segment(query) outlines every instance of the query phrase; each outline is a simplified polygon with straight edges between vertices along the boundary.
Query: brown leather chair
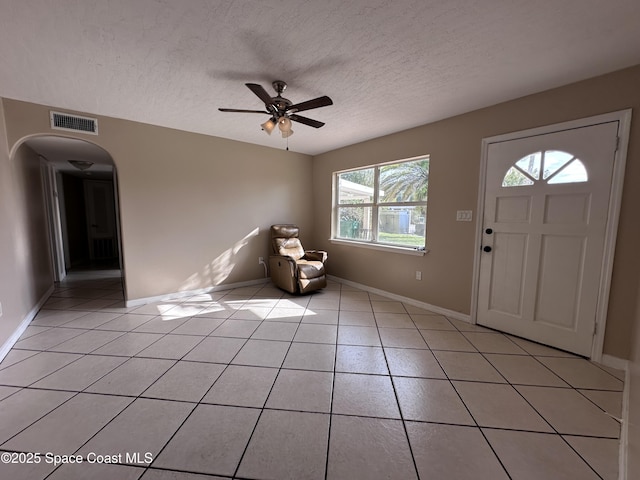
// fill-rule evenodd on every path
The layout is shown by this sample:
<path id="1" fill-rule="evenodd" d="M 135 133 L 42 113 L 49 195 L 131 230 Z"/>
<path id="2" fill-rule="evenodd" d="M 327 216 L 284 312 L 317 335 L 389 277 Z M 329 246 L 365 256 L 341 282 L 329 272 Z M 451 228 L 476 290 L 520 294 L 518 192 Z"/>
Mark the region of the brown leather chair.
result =
<path id="1" fill-rule="evenodd" d="M 324 266 L 327 256 L 326 251 L 304 250 L 299 239 L 299 228 L 295 225 L 272 225 L 270 230 L 272 253 L 269 258 L 269 267 L 273 283 L 280 288 L 291 293 L 305 293 L 326 287 L 326 278 Z"/>

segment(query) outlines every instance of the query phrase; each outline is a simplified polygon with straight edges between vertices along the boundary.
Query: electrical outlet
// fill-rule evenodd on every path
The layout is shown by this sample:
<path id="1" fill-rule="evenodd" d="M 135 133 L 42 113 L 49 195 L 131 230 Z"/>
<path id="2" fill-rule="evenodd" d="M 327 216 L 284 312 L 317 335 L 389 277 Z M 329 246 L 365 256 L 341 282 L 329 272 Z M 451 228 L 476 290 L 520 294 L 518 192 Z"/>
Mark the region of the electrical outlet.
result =
<path id="1" fill-rule="evenodd" d="M 416 280 L 421 280 L 422 278 L 422 272 L 420 271 L 416 271 L 416 275 L 415 276 Z"/>
<path id="2" fill-rule="evenodd" d="M 264 264 L 264 259 L 263 257 L 259 257 L 258 260 L 258 264 L 260 265 Z"/>

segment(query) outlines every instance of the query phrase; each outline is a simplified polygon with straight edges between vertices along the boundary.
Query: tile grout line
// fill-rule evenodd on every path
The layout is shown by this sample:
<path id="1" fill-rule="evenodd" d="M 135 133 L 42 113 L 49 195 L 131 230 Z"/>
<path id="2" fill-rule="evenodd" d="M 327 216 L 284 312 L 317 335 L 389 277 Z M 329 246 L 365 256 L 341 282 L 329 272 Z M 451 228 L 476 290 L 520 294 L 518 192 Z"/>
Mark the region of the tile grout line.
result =
<path id="1" fill-rule="evenodd" d="M 80 450 L 82 448 L 89 442 L 105 428 L 116 418 L 125 410 L 138 399 L 143 398 L 148 398 L 146 397 L 142 397 L 142 396 L 146 390 L 147 391 L 151 386 L 148 387 L 148 388 L 144 390 L 141 394 L 136 397 L 128 397 L 134 399 L 121 411 L 106 424 L 99 430 L 88 440 L 80 446 L 76 452 Z M 193 403 L 193 407 L 189 414 L 178 428 L 170 438 L 165 444 L 161 450 L 159 451 L 157 456 L 155 457 L 159 456 L 162 451 L 170 441 L 177 432 L 191 415 L 196 408 L 200 403 L 201 402 L 194 402 L 196 403 L 190 402 L 182 402 L 185 403 Z M 176 360 L 173 366 L 171 367 L 156 380 L 152 385 L 156 382 L 176 365 L 179 360 Z M 117 365 L 119 366 L 113 367 L 115 368 L 101 377 L 102 378 L 110 373 L 121 365 Z M 69 400 L 72 398 L 73 398 L 80 393 L 86 393 L 91 394 L 87 392 L 85 392 L 84 390 L 81 392 L 77 392 L 76 395 L 72 396 Z M 103 394 L 102 395 L 116 396 L 120 396 L 122 395 L 108 394 Z M 184 355 L 183 356 L 183 357 L 187 355 L 193 348 L 196 348 L 197 345 L 196 345 L 188 352 Z M 92 385 L 98 381 L 101 379 L 99 379 L 97 380 L 90 385 Z M 203 338 L 202 340 L 204 340 L 204 338 L 207 338 L 207 336 L 203 336 Z M 57 469 L 55 469 L 50 475 L 54 473 Z M 147 466 L 146 469 L 148 469 L 151 467 Z M 202 398 L 204 398 L 205 395 L 206 397 L 206 392 L 205 394 Z M 166 399 L 161 399 L 166 401 L 168 400 Z M 130 358 L 135 358 L 133 357 L 127 357 Z M 127 464 L 121 464 L 124 465 L 129 465 Z M 201 342 L 198 343 L 198 344 L 199 345 Z M 86 391 L 86 388 L 88 388 L 87 386 L 85 389 Z M 238 407 L 236 406 L 236 408 L 240 408 Z M 126 360 L 125 362 L 122 363 L 126 363 Z M 222 371 L 221 374 L 219 375 L 222 375 Z M 208 389 L 207 392 L 208 394 Z"/>
<path id="2" fill-rule="evenodd" d="M 146 466 L 145 472 L 150 469 L 153 462 L 158 458 L 178 432 L 184 425 L 194 412 L 201 403 L 200 401 L 195 403 L 191 402 L 182 402 L 185 403 L 193 403 L 193 406 L 189 413 L 174 432 L 159 450 L 157 454 L 150 465 Z M 177 364 L 179 360 L 176 360 L 174 364 L 168 369 L 155 381 L 139 395 L 134 398 L 123 410 L 97 432 L 88 440 L 83 445 L 79 447 L 78 451 L 82 448 L 96 436 L 99 432 L 103 430 L 125 410 L 138 399 L 147 397 L 142 397 L 145 391 L 146 391 L 169 371 Z M 226 369 L 225 367 L 218 377 L 205 393 L 201 399 L 205 397 L 208 392 L 213 386 L 218 379 Z M 192 348 L 185 356 L 205 339 L 208 336 L 203 336 L 202 341 Z M 163 401 L 167 401 L 165 398 Z"/>
<path id="3" fill-rule="evenodd" d="M 236 358 L 239 353 L 247 344 L 250 338 L 250 337 L 246 338 L 243 338 L 244 342 L 242 345 L 229 361 L 225 363 L 219 365 L 224 365 L 224 368 L 212 384 L 206 391 L 198 403 L 198 405 L 201 404 L 204 399 L 214 387 L 217 382 L 228 369 L 228 367 L 232 365 L 233 360 Z M 202 343 L 206 338 L 210 338 L 208 335 L 202 338 L 204 339 L 191 349 L 185 356 Z M 216 364 L 220 364 L 216 362 L 210 362 L 198 361 L 198 363 Z M 224 322 L 211 332 L 211 333 L 224 324 Z M 257 324 L 261 325 L 264 320 L 262 320 Z M 227 337 L 213 337 L 216 338 L 229 338 Z M 230 319 L 229 318 L 225 319 L 225 321 Z M 272 307 L 271 311 L 275 307 Z M 275 384 L 275 378 L 274 381 Z"/>
<path id="4" fill-rule="evenodd" d="M 336 327 L 336 337 L 334 347 L 334 354 L 332 374 L 332 382 L 329 415 L 329 423 L 327 433 L 327 443 L 325 459 L 325 464 L 324 479 L 328 480 L 329 465 L 331 441 L 331 435 L 333 419 L 333 406 L 335 390 L 336 371 L 337 363 L 338 341 L 339 335 L 340 303 L 342 296 L 342 285 L 340 288 L 340 294 L 338 300 L 337 320 Z"/>
<path id="5" fill-rule="evenodd" d="M 547 433 L 558 437 L 578 456 L 588 468 L 592 470 L 599 478 L 602 478 L 591 464 L 578 452 L 572 446 L 564 437 L 551 423 L 517 388 L 514 387 L 520 384 L 513 384 L 505 377 L 508 383 L 517 393 L 544 421 L 554 432 L 531 432 L 534 433 Z M 577 391 L 576 389 L 541 362 L 532 354 L 528 354 L 528 356 L 534 359 L 544 366 L 569 386 L 569 388 L 557 386 L 555 388 L 566 390 L 572 390 Z M 539 388 L 550 388 L 547 386 L 525 385 L 519 385 L 522 386 L 531 386 Z M 480 354 L 492 365 L 494 365 L 486 358 L 484 352 Z"/>
<path id="6" fill-rule="evenodd" d="M 52 413 L 63 405 L 70 401 L 81 394 L 93 394 L 90 392 L 86 392 L 86 389 L 108 375 L 129 360 L 125 360 L 124 362 L 119 365 L 115 367 L 85 388 L 81 391 L 77 392 L 64 402 L 38 419 L 22 430 L 3 442 L 3 444 L 8 442 L 15 437 L 45 417 Z M 141 396 L 125 396 L 110 394 L 105 394 L 109 396 L 114 396 L 126 398 L 131 398 L 130 402 L 126 404 L 126 406 L 97 431 L 74 452 L 78 452 L 82 448 L 109 425 L 118 417 L 132 404 Z M 89 355 L 84 353 L 82 356 L 57 370 L 36 381 L 31 384 L 32 385 L 53 374 L 69 365 L 78 361 L 83 358 Z M 61 464 L 47 475 L 45 478 L 48 478 L 52 475 L 58 470 L 64 466 Z M 194 410 L 197 405 L 194 405 L 192 411 Z M 60 391 L 58 390 L 50 390 L 53 391 Z M 190 416 L 190 414 L 186 417 Z"/>
<path id="7" fill-rule="evenodd" d="M 389 376 L 389 378 L 393 391 L 401 422 L 411 458 L 416 476 L 417 479 L 420 480 L 420 475 L 412 446 L 403 412 L 400 403 L 396 387 L 389 364 L 386 351 L 383 342 L 375 312 L 373 311 L 373 315 L 376 322 L 376 327 L 383 355 Z M 409 316 L 411 322 L 415 324 Z M 403 306 L 406 313 L 406 308 Z M 371 309 L 373 310 L 373 304 Z"/>
<path id="8" fill-rule="evenodd" d="M 473 420 L 476 424 L 476 426 L 481 432 L 487 443 L 502 466 L 505 472 L 509 475 L 501 460 L 484 434 L 480 426 L 462 397 L 455 386 L 452 379 L 451 379 L 438 358 L 437 355 L 433 355 L 436 361 L 454 389 Z M 470 353 L 479 354 L 505 381 L 507 385 L 513 386 L 505 376 L 488 360 L 483 352 L 477 347 L 464 335 L 464 331 L 460 329 L 457 325 L 451 322 L 453 326 L 476 350 L 476 352 L 467 352 Z M 457 381 L 464 381 L 478 383 L 493 383 L 501 385 L 505 385 L 503 383 L 479 381 L 463 380 L 454 380 Z M 544 417 L 542 417 L 545 422 L 548 423 Z M 428 344 L 427 340 L 423 337 Z M 440 349 L 435 351 L 441 351 Z"/>
<path id="9" fill-rule="evenodd" d="M 139 399 L 144 392 L 144 391 L 148 390 L 149 387 L 146 389 L 140 394 L 136 396 L 126 396 L 111 394 L 102 394 L 100 395 L 115 396 L 128 398 L 132 398 L 132 400 L 117 414 L 97 431 L 92 435 L 91 434 L 90 438 L 79 446 L 74 453 L 76 453 L 80 450 L 86 445 L 109 425 L 117 418 L 126 410 L 137 400 Z M 103 375 L 98 379 L 93 382 L 75 395 L 69 399 L 74 398 L 82 393 L 87 394 L 94 394 L 91 392 L 87 392 L 86 390 L 96 383 L 98 382 L 114 371 L 121 366 L 125 364 L 129 360 L 135 357 L 128 357 L 128 360 L 126 360 L 112 369 L 108 372 Z M 51 472 L 46 478 L 48 478 L 52 475 L 58 470 L 64 466 L 60 465 Z M 189 417 L 195 408 L 196 408 L 197 404 L 195 404 L 185 419 Z M 162 374 L 161 377 L 169 371 L 177 362 L 177 361 Z M 76 360 L 77 361 L 84 357 L 90 355 L 88 354 L 84 354 L 83 356 Z M 115 340 L 121 337 L 122 335 L 114 339 Z M 183 422 L 178 429 L 182 426 Z M 174 431 L 174 436 L 177 431 L 177 429 L 175 433 Z M 124 465 L 129 465 L 127 464 L 121 464 Z M 117 317 L 115 318 L 119 318 L 121 317 Z M 148 320 L 151 321 L 152 319 Z M 46 375 L 45 377 L 42 378 L 46 378 Z M 159 451 L 158 456 L 160 453 Z M 43 379 L 38 380 L 39 381 Z M 111 342 L 106 342 L 109 343 Z M 97 347 L 100 348 L 102 347 Z M 164 450 L 164 445 L 163 448 Z M 146 473 L 146 468 L 145 471 Z"/>
<path id="10" fill-rule="evenodd" d="M 436 355 L 433 355 L 434 359 L 440 367 L 450 384 L 453 389 L 475 424 L 475 426 L 478 430 L 489 447 L 493 453 L 496 459 L 509 479 L 512 479 L 512 477 L 508 471 L 502 460 L 498 454 L 495 450 L 493 445 L 489 441 L 480 425 L 460 394 L 456 388 L 453 382 L 439 360 Z M 481 355 L 483 353 L 477 352 Z"/>
<path id="11" fill-rule="evenodd" d="M 607 412 L 595 402 L 583 393 L 581 390 L 597 391 L 606 392 L 620 392 L 617 390 L 611 390 L 592 388 L 582 388 L 578 386 L 575 386 L 566 379 L 562 377 L 538 358 L 534 355 L 531 355 L 536 361 L 550 371 L 568 385 L 570 389 L 572 389 L 603 412 L 604 413 L 610 416 L 620 423 L 620 419 L 611 415 Z M 619 379 L 602 368 L 601 370 L 609 375 L 613 378 L 619 380 Z M 599 366 L 595 363 L 589 361 L 589 364 L 593 365 L 597 367 Z M 551 357 L 554 358 L 563 358 L 561 357 Z"/>
<path id="12" fill-rule="evenodd" d="M 261 408 L 255 423 L 234 471 L 233 477 L 236 478 L 252 439 L 264 412 L 266 408 L 266 405 L 278 379 L 279 376 L 286 358 L 291 348 L 293 341 L 290 341 L 287 350 L 280 363 L 280 366 L 272 384 Z M 299 322 L 292 338 L 295 336 L 301 322 Z M 274 306 L 271 311 L 277 307 Z M 240 349 L 236 355 L 239 355 Z M 248 338 L 246 343 L 248 343 L 249 339 Z"/>

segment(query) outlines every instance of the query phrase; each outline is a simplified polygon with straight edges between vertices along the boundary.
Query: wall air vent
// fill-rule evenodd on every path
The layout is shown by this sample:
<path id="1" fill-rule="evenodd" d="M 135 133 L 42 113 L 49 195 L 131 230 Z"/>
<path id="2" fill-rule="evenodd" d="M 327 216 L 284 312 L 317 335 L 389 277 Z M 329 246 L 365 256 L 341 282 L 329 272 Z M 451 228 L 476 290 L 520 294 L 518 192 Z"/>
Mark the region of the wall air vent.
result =
<path id="1" fill-rule="evenodd" d="M 50 114 L 51 128 L 53 129 L 86 133 L 96 135 L 98 135 L 98 123 L 97 119 L 51 111 Z"/>

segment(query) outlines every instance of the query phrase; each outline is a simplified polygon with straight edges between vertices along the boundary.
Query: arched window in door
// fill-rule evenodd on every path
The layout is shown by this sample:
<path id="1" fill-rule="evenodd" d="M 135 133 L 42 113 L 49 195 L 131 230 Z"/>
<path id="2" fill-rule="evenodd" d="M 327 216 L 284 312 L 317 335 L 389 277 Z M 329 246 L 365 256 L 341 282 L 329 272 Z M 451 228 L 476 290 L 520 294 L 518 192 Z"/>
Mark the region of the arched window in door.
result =
<path id="1" fill-rule="evenodd" d="M 540 182 L 551 184 L 579 183 L 588 181 L 588 174 L 583 162 L 570 153 L 557 150 L 547 150 L 533 153 L 523 157 L 510 167 L 503 178 L 502 187 L 512 187 L 533 185 Z"/>

